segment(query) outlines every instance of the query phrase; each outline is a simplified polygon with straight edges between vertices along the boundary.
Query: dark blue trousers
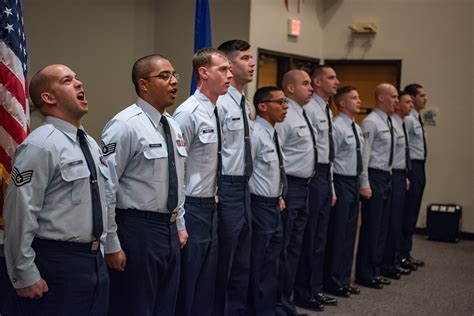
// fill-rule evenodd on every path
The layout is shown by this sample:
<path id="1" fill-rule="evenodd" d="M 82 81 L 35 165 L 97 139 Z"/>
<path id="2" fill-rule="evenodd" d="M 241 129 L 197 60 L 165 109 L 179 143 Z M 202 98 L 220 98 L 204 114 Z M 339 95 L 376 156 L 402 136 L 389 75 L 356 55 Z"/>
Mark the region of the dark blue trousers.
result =
<path id="1" fill-rule="evenodd" d="M 411 160 L 412 169 L 408 173 L 408 177 L 410 181 L 410 187 L 407 193 L 406 200 L 406 204 L 403 217 L 403 224 L 400 254 L 401 258 L 408 258 L 412 249 L 412 237 L 416 229 L 416 225 L 418 218 L 422 201 L 426 181 L 425 172 L 425 161 L 421 160 Z"/>
<path id="2" fill-rule="evenodd" d="M 295 308 L 291 298 L 295 284 L 296 270 L 298 266 L 300 256 L 303 237 L 308 217 L 308 209 L 307 200 L 309 179 L 287 176 L 288 180 L 288 191 L 285 200 L 286 204 L 286 208 L 282 213 L 283 235 L 283 242 L 282 251 L 280 256 L 279 277 L 279 297 L 277 303 L 277 315 L 284 315 L 295 312 Z"/>
<path id="3" fill-rule="evenodd" d="M 391 181 L 391 186 L 392 190 L 391 201 L 389 230 L 386 242 L 382 267 L 385 269 L 392 269 L 400 264 L 398 254 L 400 251 L 400 243 L 402 231 L 403 212 L 404 210 L 406 194 L 406 182 L 407 174 L 405 170 L 393 170 Z"/>
<path id="4" fill-rule="evenodd" d="M 250 194 L 248 188 L 247 180 L 245 176 L 228 176 L 224 175 L 220 177 L 219 192 L 219 202 L 217 206 L 218 222 L 217 232 L 218 234 L 218 256 L 215 305 L 214 315 L 218 316 L 231 315 L 239 315 L 245 312 L 247 306 L 250 266 L 251 236 L 251 229 Z"/>
<path id="5" fill-rule="evenodd" d="M 136 210 L 124 210 L 116 209 L 116 220 L 118 227 L 118 236 L 121 242 L 121 246 L 126 255 L 126 266 L 123 272 L 110 269 L 111 285 L 109 311 L 110 316 L 142 315 L 146 316 L 157 315 L 174 315 L 179 281 L 180 251 L 179 241 L 176 224 L 165 220 L 165 214 Z"/>
<path id="6" fill-rule="evenodd" d="M 301 254 L 297 272 L 294 293 L 295 298 L 302 300 L 308 300 L 313 293 L 320 293 L 322 290 L 325 255 L 328 228 L 331 211 L 332 192 L 330 168 L 330 164 L 318 164 L 317 173 L 313 177 L 309 185 L 308 207 L 309 211 L 308 221 L 305 229 Z"/>
<path id="7" fill-rule="evenodd" d="M 332 209 L 328 233 L 324 284 L 324 288 L 331 291 L 343 287 L 349 286 L 350 282 L 356 236 L 359 205 L 359 189 L 358 178 L 355 176 L 347 176 L 334 174 L 334 187 L 337 198 L 336 203 Z"/>
<path id="8" fill-rule="evenodd" d="M 0 245 L 0 299 L 0 316 L 2 313 L 2 309 L 4 305 L 6 302 L 8 294 L 13 290 L 10 279 L 9 279 L 6 266 L 5 258 L 3 255 L 3 245 Z"/>
<path id="9" fill-rule="evenodd" d="M 391 203 L 391 176 L 389 172 L 373 169 L 369 169 L 369 180 L 372 191 L 372 197 L 369 199 L 362 199 L 361 207 L 362 219 L 362 224 L 360 230 L 356 266 L 356 280 L 363 282 L 370 281 L 379 275 L 382 262 L 386 238 L 388 231 L 390 203 Z"/>
<path id="10" fill-rule="evenodd" d="M 279 258 L 281 251 L 283 234 L 281 217 L 278 202 L 279 198 L 271 198 L 251 195 L 252 219 L 252 247 L 251 260 L 250 297 L 250 315 L 267 316 L 274 316 L 276 307 L 278 290 L 278 268 Z"/>
<path id="11" fill-rule="evenodd" d="M 35 263 L 42 277 L 47 284 L 49 290 L 39 299 L 31 299 L 18 297 L 15 291 L 12 292 L 3 315 L 31 315 L 48 316 L 55 315 L 59 316 L 70 315 L 92 315 L 103 316 L 107 315 L 107 304 L 109 296 L 109 278 L 103 256 L 100 250 L 92 252 L 90 244 L 55 241 L 35 238 L 31 246 L 36 254 Z M 11 313 L 10 304 L 16 305 Z"/>
<path id="12" fill-rule="evenodd" d="M 185 208 L 186 211 L 185 216 L 186 226 L 189 237 L 186 246 L 182 249 L 181 266 L 181 275 L 178 298 L 176 315 L 199 316 L 207 316 L 212 315 L 214 304 L 216 277 L 218 244 L 217 246 L 217 227 L 216 204 L 214 198 L 186 197 Z"/>

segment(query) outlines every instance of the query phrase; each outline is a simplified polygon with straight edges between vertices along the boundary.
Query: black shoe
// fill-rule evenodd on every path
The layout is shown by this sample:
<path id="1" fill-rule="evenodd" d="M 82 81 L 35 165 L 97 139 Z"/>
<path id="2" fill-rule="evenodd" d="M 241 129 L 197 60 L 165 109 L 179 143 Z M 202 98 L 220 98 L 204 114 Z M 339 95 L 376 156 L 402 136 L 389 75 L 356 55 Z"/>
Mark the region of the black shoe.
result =
<path id="1" fill-rule="evenodd" d="M 408 259 L 409 262 L 414 265 L 418 267 L 422 267 L 424 266 L 424 262 L 423 260 L 419 260 L 415 259 L 414 258 L 410 256 Z"/>
<path id="2" fill-rule="evenodd" d="M 337 305 L 337 301 L 336 299 L 332 297 L 326 296 L 325 295 L 321 293 L 318 293 L 314 295 L 314 298 L 320 303 L 324 305 Z"/>
<path id="3" fill-rule="evenodd" d="M 347 291 L 348 291 L 352 294 L 359 295 L 360 293 L 360 289 L 355 287 L 353 287 L 349 285 L 345 287 Z"/>
<path id="4" fill-rule="evenodd" d="M 384 286 L 375 279 L 374 279 L 367 281 L 363 281 L 355 280 L 355 283 L 359 285 L 375 289 L 382 289 L 383 287 Z"/>
<path id="5" fill-rule="evenodd" d="M 382 269 L 381 271 L 381 275 L 387 278 L 398 280 L 402 277 L 401 276 L 399 272 L 394 269 L 386 269 L 388 270 Z"/>
<path id="6" fill-rule="evenodd" d="M 306 300 L 294 300 L 294 304 L 299 307 L 314 311 L 324 311 L 324 305 L 319 302 L 315 297 L 311 297 L 310 299 Z"/>
<path id="7" fill-rule="evenodd" d="M 410 271 L 415 271 L 417 270 L 417 266 L 413 264 L 407 259 L 402 259 L 400 266 L 403 268 L 408 269 L 412 270 Z"/>
<path id="8" fill-rule="evenodd" d="M 400 267 L 395 267 L 395 270 L 402 275 L 409 275 L 411 273 L 411 269 L 407 269 Z"/>
<path id="9" fill-rule="evenodd" d="M 333 295 L 340 297 L 349 298 L 351 294 L 351 293 L 347 288 L 343 287 L 342 287 L 335 290 L 325 291 Z"/>
<path id="10" fill-rule="evenodd" d="M 390 285 L 391 283 L 391 281 L 385 278 L 379 276 L 375 278 L 378 283 L 381 284 L 386 285 Z"/>

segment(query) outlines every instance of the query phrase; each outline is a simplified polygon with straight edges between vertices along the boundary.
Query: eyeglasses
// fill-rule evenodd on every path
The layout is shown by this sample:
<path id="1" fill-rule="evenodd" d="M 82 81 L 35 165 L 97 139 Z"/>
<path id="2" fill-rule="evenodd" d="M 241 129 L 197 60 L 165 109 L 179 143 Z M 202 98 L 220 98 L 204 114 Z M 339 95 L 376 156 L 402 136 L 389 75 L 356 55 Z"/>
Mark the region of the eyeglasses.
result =
<path id="1" fill-rule="evenodd" d="M 179 80 L 180 75 L 176 72 L 173 73 L 169 72 L 163 72 L 159 74 L 154 76 L 144 77 L 142 78 L 146 80 L 153 78 L 159 78 L 165 81 L 170 81 L 173 76 L 176 80 Z"/>
<path id="2" fill-rule="evenodd" d="M 288 99 L 279 99 L 277 100 L 264 100 L 260 102 L 265 103 L 265 102 L 272 103 L 276 103 L 280 105 L 281 106 L 285 105 L 283 104 L 288 104 Z"/>

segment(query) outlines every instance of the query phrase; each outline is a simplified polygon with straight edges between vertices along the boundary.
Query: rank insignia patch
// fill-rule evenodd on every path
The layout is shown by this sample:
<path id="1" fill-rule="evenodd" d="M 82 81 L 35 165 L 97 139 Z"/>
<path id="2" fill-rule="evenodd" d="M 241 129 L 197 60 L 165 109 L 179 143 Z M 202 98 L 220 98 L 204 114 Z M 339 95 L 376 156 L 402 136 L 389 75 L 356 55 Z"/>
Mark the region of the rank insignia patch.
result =
<path id="1" fill-rule="evenodd" d="M 19 187 L 30 182 L 31 182 L 33 174 L 33 170 L 29 170 L 27 171 L 21 172 L 15 167 L 13 167 L 11 178 L 12 182 L 18 187 Z"/>
<path id="2" fill-rule="evenodd" d="M 102 140 L 101 144 L 102 152 L 104 156 L 107 156 L 115 152 L 116 147 L 116 143 L 111 143 L 106 145 Z"/>

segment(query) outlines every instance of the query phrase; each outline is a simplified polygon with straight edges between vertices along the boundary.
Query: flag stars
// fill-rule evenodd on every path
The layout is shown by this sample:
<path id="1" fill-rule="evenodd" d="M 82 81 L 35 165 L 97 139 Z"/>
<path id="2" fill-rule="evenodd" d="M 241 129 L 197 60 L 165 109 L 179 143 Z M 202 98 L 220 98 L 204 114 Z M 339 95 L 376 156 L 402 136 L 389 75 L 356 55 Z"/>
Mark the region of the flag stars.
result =
<path id="1" fill-rule="evenodd" d="M 7 22 L 7 26 L 4 27 L 4 29 L 8 30 L 9 34 L 11 31 L 14 31 L 13 26 L 12 24 L 8 24 Z"/>
<path id="2" fill-rule="evenodd" d="M 11 8 L 5 7 L 5 10 L 2 12 L 5 13 L 7 17 L 10 17 L 8 16 L 13 15 L 12 10 Z"/>

